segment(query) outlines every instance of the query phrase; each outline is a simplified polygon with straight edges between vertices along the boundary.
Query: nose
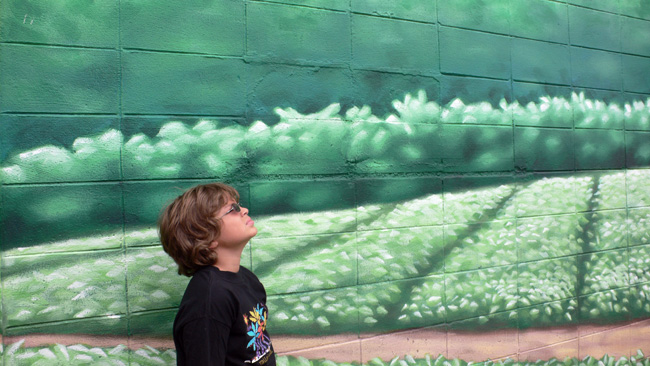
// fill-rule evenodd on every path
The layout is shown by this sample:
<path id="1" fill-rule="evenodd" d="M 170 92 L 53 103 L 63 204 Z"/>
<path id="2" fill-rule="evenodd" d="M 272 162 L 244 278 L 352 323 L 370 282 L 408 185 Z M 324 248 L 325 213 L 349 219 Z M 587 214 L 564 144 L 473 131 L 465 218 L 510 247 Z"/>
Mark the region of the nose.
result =
<path id="1" fill-rule="evenodd" d="M 249 210 L 245 207 L 240 205 L 241 210 L 241 214 L 243 215 L 247 215 L 249 212 Z"/>

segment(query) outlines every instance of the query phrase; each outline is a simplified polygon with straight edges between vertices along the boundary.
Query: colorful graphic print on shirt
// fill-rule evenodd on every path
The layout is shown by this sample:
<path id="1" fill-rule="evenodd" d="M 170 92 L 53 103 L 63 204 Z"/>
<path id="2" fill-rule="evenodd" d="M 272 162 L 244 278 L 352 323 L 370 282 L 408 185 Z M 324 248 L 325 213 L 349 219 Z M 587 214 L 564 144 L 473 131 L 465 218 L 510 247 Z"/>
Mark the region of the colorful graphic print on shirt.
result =
<path id="1" fill-rule="evenodd" d="M 258 303 L 254 309 L 247 314 L 243 315 L 247 328 L 247 335 L 251 338 L 247 345 L 247 348 L 253 348 L 256 355 L 254 359 L 246 362 L 255 363 L 264 357 L 271 350 L 271 340 L 266 332 L 267 318 L 267 308 L 262 304 Z"/>

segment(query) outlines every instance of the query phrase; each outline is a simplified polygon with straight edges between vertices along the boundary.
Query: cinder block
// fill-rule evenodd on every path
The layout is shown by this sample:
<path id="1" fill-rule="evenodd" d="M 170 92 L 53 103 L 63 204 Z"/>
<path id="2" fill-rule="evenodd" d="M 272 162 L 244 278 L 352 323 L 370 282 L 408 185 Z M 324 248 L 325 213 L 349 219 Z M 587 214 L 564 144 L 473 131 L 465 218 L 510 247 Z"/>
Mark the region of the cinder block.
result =
<path id="1" fill-rule="evenodd" d="M 620 6 L 618 2 L 607 2 L 588 0 L 567 0 L 567 3 L 570 4 L 577 5 L 583 7 L 604 11 L 612 13 L 618 13 Z M 630 2 L 625 0 L 624 2 Z"/>
<path id="2" fill-rule="evenodd" d="M 245 139 L 241 142 L 247 146 L 247 156 L 253 171 L 259 174 L 325 174 L 344 173 L 347 169 L 346 150 L 349 144 L 349 137 L 350 123 L 344 120 L 339 113 L 341 107 L 337 104 L 333 104 L 313 114 L 299 114 L 292 107 L 282 110 L 277 107 L 276 112 L 280 117 L 280 123 L 269 126 L 261 122 L 256 122 L 249 128 Z"/>
<path id="3" fill-rule="evenodd" d="M 637 208 L 632 208 L 628 209 L 629 230 L 628 231 L 628 242 L 630 247 L 640 245 L 650 244 L 650 226 L 648 225 L 650 222 L 650 208 L 644 207 Z"/>
<path id="4" fill-rule="evenodd" d="M 627 212 L 624 208 L 619 210 L 600 210 L 582 214 L 582 217 L 578 216 L 578 219 L 587 223 L 585 232 L 582 239 L 583 252 L 593 252 L 628 247 L 628 233 Z"/>
<path id="5" fill-rule="evenodd" d="M 518 218 L 517 223 L 516 235 L 517 239 L 517 246 L 519 251 L 518 258 L 519 262 L 536 261 L 549 258 L 554 258 L 574 255 L 581 252 L 582 248 L 577 239 L 583 223 L 579 220 L 581 216 L 573 214 L 563 215 L 551 216 L 541 216 L 526 218 Z M 547 230 L 552 226 L 555 230 Z"/>
<path id="6" fill-rule="evenodd" d="M 650 192 L 647 188 L 647 182 L 650 177 L 650 170 L 646 169 L 628 169 L 626 172 L 627 196 L 627 203 L 628 207 L 637 207 L 650 206 Z M 647 141 L 648 136 L 641 136 Z M 631 136 L 627 136 L 627 141 L 630 141 Z"/>
<path id="7" fill-rule="evenodd" d="M 308 7 L 325 9 L 345 11 L 349 9 L 350 5 L 348 0 L 339 0 L 335 1 L 327 0 L 270 0 L 265 2 L 283 4 L 296 5 Z"/>
<path id="8" fill-rule="evenodd" d="M 447 325 L 438 325 L 440 326 L 425 327 L 397 332 L 393 332 L 385 333 L 361 339 L 362 364 L 369 364 L 373 359 L 378 358 L 385 362 L 389 362 L 397 357 L 401 358 L 408 355 L 416 359 L 424 359 L 428 357 L 435 359 L 438 355 L 447 356 Z"/>
<path id="9" fill-rule="evenodd" d="M 166 254 L 160 244 L 152 247 L 136 248 L 128 248 L 126 252 L 126 266 L 127 292 L 130 312 L 139 312 L 148 310 L 163 309 L 177 307 L 180 303 L 186 287 L 190 279 L 177 273 L 178 266 L 170 256 Z"/>
<path id="10" fill-rule="evenodd" d="M 123 183 L 125 214 L 125 223 L 126 231 L 125 244 L 128 246 L 139 246 L 155 244 L 159 244 L 156 228 L 158 218 L 166 206 L 188 189 L 196 185 L 212 182 L 213 181 L 203 181 L 184 180 L 180 181 L 161 181 L 127 182 Z M 240 203 L 247 205 L 247 190 L 245 189 L 240 193 L 241 197 Z"/>
<path id="11" fill-rule="evenodd" d="M 126 314 L 126 299 L 123 252 L 120 250 L 78 253 L 48 254 L 18 257 L 3 257 L 3 314 L 6 318 L 5 326 L 9 327 L 21 325 L 35 324 L 66 320 Z"/>
<path id="12" fill-rule="evenodd" d="M 623 87 L 625 91 L 648 94 L 650 91 L 650 74 L 648 71 L 650 68 L 650 58 L 628 55 L 622 55 L 622 67 Z"/>
<path id="13" fill-rule="evenodd" d="M 513 123 L 517 126 L 561 127 L 567 127 L 569 128 L 573 126 L 573 111 L 570 103 L 572 88 L 540 84 L 513 82 L 513 97 L 520 105 L 522 109 L 521 113 L 513 112 Z M 530 102 L 534 104 L 529 106 Z"/>
<path id="14" fill-rule="evenodd" d="M 408 178 L 384 178 L 356 180 L 356 196 L 358 201 L 357 216 L 358 230 L 421 226 L 442 224 L 443 216 L 442 183 L 440 179 L 427 177 L 412 177 Z"/>
<path id="15" fill-rule="evenodd" d="M 436 10 L 436 1 L 430 1 L 424 2 L 417 0 L 409 0 L 398 2 L 387 2 L 380 0 L 352 0 L 350 9 L 354 12 L 383 17 L 409 20 L 413 20 L 430 23 L 434 23 L 437 19 Z"/>
<path id="16" fill-rule="evenodd" d="M 621 28 L 622 26 L 621 34 L 624 35 L 621 39 L 622 47 L 622 52 L 643 56 L 650 56 L 650 37 L 645 36 L 650 34 L 650 21 L 626 17 L 621 17 Z"/>
<path id="17" fill-rule="evenodd" d="M 515 82 L 513 84 L 513 99 L 516 100 L 524 107 L 530 102 L 539 104 L 540 98 L 545 96 L 552 97 L 561 98 L 566 101 L 570 101 L 571 95 L 571 88 L 569 87 L 550 85 L 541 83 L 527 82 Z M 523 121 L 515 121 L 516 124 L 523 124 L 527 122 L 522 120 Z M 554 126 L 550 126 L 547 127 L 559 127 L 562 125 Z M 568 126 L 572 126 L 571 122 Z"/>
<path id="18" fill-rule="evenodd" d="M 429 226 L 427 227 L 418 227 L 358 232 L 359 254 L 359 283 L 363 284 L 419 277 L 442 273 L 444 252 L 443 230 L 442 226 Z"/>
<path id="19" fill-rule="evenodd" d="M 578 298 L 574 296 L 570 298 L 556 301 L 550 301 L 530 306 L 520 307 L 517 311 L 519 332 L 518 336 L 520 353 L 520 359 L 528 359 L 534 362 L 535 355 L 541 356 L 545 359 L 554 355 L 567 355 L 567 357 L 577 357 L 578 349 L 578 325 L 579 317 L 577 308 Z M 560 318 L 562 322 L 562 327 L 552 327 Z M 575 277 L 565 279 L 572 285 L 575 281 Z M 552 284 L 559 287 L 564 284 Z M 542 291 L 539 286 L 537 292 Z"/>
<path id="20" fill-rule="evenodd" d="M 65 252 L 94 249 L 114 248 L 122 246 L 122 216 L 121 189 L 119 184 L 107 183 L 91 184 L 42 185 L 22 186 L 2 186 L 3 251 L 14 249 L 36 247 L 31 251 L 44 252 Z"/>
<path id="21" fill-rule="evenodd" d="M 419 75 L 411 75 L 400 73 L 394 73 L 373 71 L 357 70 L 353 70 L 352 75 L 355 86 L 353 94 L 347 99 L 351 99 L 354 106 L 361 108 L 365 105 L 371 107 L 372 114 L 381 118 L 397 112 L 393 105 L 394 101 L 404 101 L 408 93 L 413 97 L 419 96 L 418 92 L 423 91 L 426 95 L 428 101 L 437 102 L 439 101 L 441 83 L 438 77 L 431 77 Z"/>
<path id="22" fill-rule="evenodd" d="M 474 177 L 448 178 L 444 180 L 444 223 L 463 224 L 485 222 L 496 220 L 507 220 L 515 217 L 515 210 L 514 195 L 516 191 L 515 181 L 509 176 L 500 177 L 496 176 L 493 177 Z"/>
<path id="23" fill-rule="evenodd" d="M 2 44 L 0 48 L 0 70 L 3 80 L 0 86 L 0 106 L 2 112 L 59 113 L 117 113 L 119 101 L 119 56 L 117 51 L 109 50 L 77 49 L 30 45 Z"/>
<path id="24" fill-rule="evenodd" d="M 519 336 L 520 352 L 518 355 L 519 362 L 535 362 L 539 360 L 562 359 L 578 359 L 579 341 L 577 338 L 577 327 L 567 326 L 568 330 L 558 329 L 552 329 L 544 328 L 544 335 L 537 333 L 532 333 L 530 337 L 538 341 L 529 343 L 527 338 L 522 338 L 522 332 L 520 329 Z M 555 342 L 558 337 L 556 334 L 564 335 L 564 331 L 571 338 L 567 341 Z M 546 340 L 546 342 L 551 342 L 549 346 L 542 345 L 541 340 Z M 541 345 L 538 347 L 535 345 Z"/>
<path id="25" fill-rule="evenodd" d="M 510 34 L 517 37 L 528 38 L 564 44 L 568 44 L 568 30 L 569 26 L 567 14 L 567 5 L 563 3 L 544 0 L 526 0 L 524 1 L 512 1 L 508 4 L 510 11 Z"/>
<path id="26" fill-rule="evenodd" d="M 361 349 L 359 339 L 346 342 L 321 345 L 318 347 L 310 348 L 282 353 L 282 356 L 286 356 L 298 359 L 307 359 L 311 360 L 316 359 L 325 359 L 329 361 L 335 362 L 356 364 L 361 362 Z M 273 341 L 275 342 L 275 337 Z"/>
<path id="27" fill-rule="evenodd" d="M 580 339 L 581 343 L 588 342 L 587 336 L 597 334 L 602 334 L 609 330 L 617 327 L 617 325 L 630 320 L 632 314 L 627 307 L 620 305 L 620 299 L 627 298 L 630 294 L 631 289 L 627 287 L 618 289 L 606 289 L 607 284 L 603 284 L 604 290 L 583 296 L 579 296 L 578 300 L 579 328 Z M 606 273 L 611 276 L 610 272 Z M 586 355 L 582 354 L 583 358 Z"/>
<path id="28" fill-rule="evenodd" d="M 354 124 L 350 130 L 350 141 L 346 159 L 353 164 L 356 171 L 362 173 L 381 173 L 424 172 L 438 171 L 441 167 L 441 152 L 440 127 L 432 123 L 406 123 L 400 122 L 390 123 L 368 122 L 364 121 Z M 423 122 L 429 122 L 428 118 L 424 118 Z M 415 120 L 418 116 L 412 116 Z"/>
<path id="29" fill-rule="evenodd" d="M 625 15 L 646 20 L 650 20 L 650 4 L 643 0 L 626 0 L 620 2 L 620 14 Z M 588 1 L 584 0 L 582 1 Z"/>
<path id="30" fill-rule="evenodd" d="M 125 139 L 122 152 L 122 166 L 125 179 L 186 178 L 208 178 L 214 180 L 232 180 L 234 175 L 238 175 L 247 161 L 247 152 L 252 144 L 249 128 L 245 126 L 242 120 L 222 118 L 176 117 L 125 117 L 122 123 Z"/>
<path id="31" fill-rule="evenodd" d="M 548 354 L 566 354 L 573 355 L 578 353 L 577 345 L 579 313 L 577 307 L 578 302 L 577 297 L 573 297 L 557 301 L 550 301 L 530 306 L 521 307 L 516 310 L 519 323 L 519 349 L 525 353 L 524 357 L 528 358 L 535 354 L 541 355 Z M 561 319 L 562 327 L 551 327 Z M 570 282 L 563 285 L 574 283 L 575 277 L 565 279 Z M 551 284 L 558 288 L 564 284 Z M 575 339 L 575 344 L 569 341 Z M 536 290 L 541 291 L 539 286 Z"/>
<path id="32" fill-rule="evenodd" d="M 124 113 L 145 114 L 199 114 L 222 115 L 243 115 L 245 110 L 245 85 L 244 81 L 245 63 L 238 59 L 222 59 L 208 56 L 136 52 L 124 52 L 122 56 L 122 105 Z"/>
<path id="33" fill-rule="evenodd" d="M 174 318 L 177 312 L 177 309 L 167 310 L 148 311 L 130 315 L 129 324 L 129 339 L 134 348 L 138 349 L 150 345 L 145 342 L 153 338 L 168 346 L 159 348 L 173 348 L 174 344 L 172 338 Z"/>
<path id="34" fill-rule="evenodd" d="M 582 254 L 578 256 L 578 274 L 581 280 L 579 282 L 581 285 L 577 288 L 579 296 L 593 295 L 605 290 L 622 288 L 630 285 L 628 263 L 629 254 L 627 248 Z M 595 296 L 605 296 L 603 299 L 608 297 L 602 293 Z M 603 301 L 601 304 L 606 305 L 609 301 Z M 585 303 L 584 309 L 588 309 Z"/>
<path id="35" fill-rule="evenodd" d="M 342 108 L 340 114 L 344 115 L 346 109 L 352 104 L 357 92 L 356 86 L 351 73 L 347 68 L 337 68 L 323 67 L 319 68 L 283 65 L 266 63 L 255 63 L 248 66 L 247 82 L 248 86 L 247 98 L 250 104 L 246 111 L 249 122 L 259 118 L 265 123 L 270 125 L 278 122 L 280 115 L 274 109 L 279 108 L 284 109 L 291 108 L 306 116 L 323 110 L 332 104 L 339 103 Z M 391 100 L 381 100 L 382 104 L 389 104 Z M 362 103 L 368 103 L 368 100 L 361 100 Z"/>
<path id="36" fill-rule="evenodd" d="M 103 48 L 115 48 L 118 44 L 119 14 L 118 1 L 111 1 L 74 3 L 68 2 L 14 1 L 4 3 L 0 19 L 3 26 L 0 32 L 0 39 L 3 41 L 58 45 L 83 46 Z"/>
<path id="37" fill-rule="evenodd" d="M 215 1 L 191 3 L 182 3 L 171 1 L 146 0 L 142 1 L 127 0 L 120 2 L 120 14 L 121 46 L 125 48 L 188 52 L 236 56 L 243 56 L 245 44 L 245 6 L 243 2 L 233 1 Z"/>
<path id="38" fill-rule="evenodd" d="M 516 80 L 566 85 L 570 85 L 570 58 L 568 46 L 542 42 L 520 39 L 513 39 L 512 44 L 512 50 L 513 78 Z"/>
<path id="39" fill-rule="evenodd" d="M 109 334 L 113 343 L 112 346 L 127 345 L 128 325 L 128 318 L 124 315 L 110 315 L 94 318 L 67 320 L 40 324 L 12 327 L 6 328 L 3 335 L 3 343 L 5 347 L 24 341 L 22 347 L 35 347 L 50 346 L 57 344 L 68 346 L 83 344 L 98 344 Z M 127 357 L 128 348 L 124 347 L 120 352 L 120 348 L 114 349 L 115 354 Z"/>
<path id="40" fill-rule="evenodd" d="M 581 336 L 579 340 L 580 345 L 579 350 L 579 355 L 578 359 L 584 359 L 588 357 L 595 359 L 601 359 L 607 356 L 616 359 L 626 358 L 630 356 L 630 349 L 633 344 L 643 347 L 643 340 L 639 341 L 638 334 L 631 333 L 630 327 L 624 327 L 602 330 L 601 332 L 595 333 L 585 336 Z M 642 348 L 636 348 L 632 355 L 636 354 L 636 350 Z M 621 345 L 615 348 L 613 345 Z"/>
<path id="41" fill-rule="evenodd" d="M 356 230 L 354 184 L 344 180 L 313 180 L 309 181 L 281 181 L 253 182 L 250 186 L 251 217 L 257 217 L 256 226 L 259 230 L 257 240 L 266 237 L 285 237 L 289 232 L 292 236 L 330 233 L 349 232 Z"/>
<path id="42" fill-rule="evenodd" d="M 582 170 L 593 169 L 616 169 L 625 167 L 625 143 L 623 131 L 607 130 L 597 130 L 575 129 L 575 149 L 576 169 Z"/>
<path id="43" fill-rule="evenodd" d="M 459 98 L 464 105 L 468 105 L 480 103 L 491 103 L 493 111 L 500 111 L 499 104 L 502 99 L 508 101 L 512 100 L 511 83 L 506 81 L 480 78 L 443 75 L 441 77 L 441 93 L 440 102 L 443 107 L 450 108 L 450 103 Z M 476 123 L 482 124 L 512 125 L 512 116 L 503 112 L 498 118 L 491 118 L 484 120 L 477 120 Z M 444 118 L 445 123 L 462 123 L 462 120 L 455 119 L 454 117 Z"/>
<path id="44" fill-rule="evenodd" d="M 343 233 L 327 235 L 253 239 L 252 250 L 252 269 L 264 285 L 269 295 L 276 294 L 301 292 L 330 289 L 357 285 L 357 242 L 355 233 Z"/>
<path id="45" fill-rule="evenodd" d="M 442 125 L 441 132 L 443 170 L 449 172 L 484 172 L 513 171 L 513 150 L 512 127 L 465 125 Z"/>
<path id="46" fill-rule="evenodd" d="M 120 125 L 118 117 L 79 116 L 9 115 L 4 113 L 0 118 L 4 130 L 0 137 L 0 158 L 3 162 L 0 172 L 0 180 L 7 184 L 115 180 L 120 180 L 120 150 L 121 140 Z"/>
<path id="47" fill-rule="evenodd" d="M 509 34 L 510 12 L 511 0 L 483 1 L 474 1 L 448 0 L 446 1 L 438 1 L 438 21 L 442 24 L 446 26 L 465 28 L 495 33 Z"/>
<path id="48" fill-rule="evenodd" d="M 274 336 L 284 335 L 319 336 L 334 334 L 359 333 L 359 292 L 357 286 L 338 289 L 280 295 L 272 295 L 268 297 L 267 303 L 269 310 L 268 330 Z"/>
<path id="49" fill-rule="evenodd" d="M 596 50 L 571 47 L 572 82 L 574 86 L 580 87 L 610 89 L 611 90 L 620 90 L 622 83 L 621 59 L 619 54 L 605 51 Z"/>
<path id="50" fill-rule="evenodd" d="M 257 2 L 247 4 L 246 14 L 247 20 L 247 55 L 257 60 L 315 64 L 330 66 L 339 66 L 346 65 L 350 59 L 350 19 L 348 13 L 302 7 L 272 4 Z"/>
<path id="51" fill-rule="evenodd" d="M 625 170 L 606 170 L 602 171 L 596 171 L 586 172 L 575 176 L 580 180 L 587 179 L 586 191 L 577 194 L 584 195 L 587 205 L 587 210 L 591 210 L 595 209 L 600 210 L 621 209 L 626 207 L 626 198 L 627 194 L 625 180 Z"/>
<path id="52" fill-rule="evenodd" d="M 633 130 L 650 131 L 650 116 L 647 112 L 646 104 L 644 101 L 648 99 L 647 95 L 631 93 L 622 93 L 628 102 L 622 103 L 623 108 L 629 108 L 630 112 L 625 115 L 625 130 Z"/>
<path id="53" fill-rule="evenodd" d="M 464 325 L 452 323 L 461 320 L 468 320 L 472 325 L 465 329 L 485 329 L 485 322 L 491 319 L 476 319 L 475 317 L 492 315 L 502 313 L 505 318 L 500 318 L 499 322 L 504 321 L 516 326 L 516 319 L 509 319 L 510 313 L 514 308 L 512 301 L 517 301 L 517 268 L 515 264 L 506 266 L 445 274 L 445 294 L 447 313 L 447 320 L 450 324 L 451 329 L 458 329 Z M 499 302 L 493 300 L 492 296 L 485 296 L 484 294 L 496 295 L 498 291 Z"/>
<path id="54" fill-rule="evenodd" d="M 582 46 L 612 51 L 620 51 L 621 47 L 621 20 L 618 15 L 574 6 L 569 6 L 570 36 L 572 45 Z"/>
<path id="55" fill-rule="evenodd" d="M 443 274 L 422 277 L 395 281 L 385 281 L 367 285 L 358 286 L 359 296 L 358 310 L 360 330 L 362 335 L 404 329 L 418 328 L 438 325 L 444 323 L 446 318 L 446 310 L 444 305 L 445 283 Z M 404 306 L 406 297 L 411 300 L 408 305 Z"/>
<path id="56" fill-rule="evenodd" d="M 381 70 L 410 73 L 422 75 L 433 75 L 438 73 L 438 54 L 437 29 L 435 25 L 360 15 L 352 15 L 352 67 L 361 69 Z"/>
<path id="57" fill-rule="evenodd" d="M 445 225 L 445 233 L 444 237 L 445 245 L 444 254 L 445 252 L 444 268 L 447 273 L 452 272 L 465 271 L 513 264 L 517 264 L 516 225 L 514 219 L 506 221 L 492 221 L 480 223 Z"/>
<path id="58" fill-rule="evenodd" d="M 572 170 L 574 167 L 574 144 L 573 131 L 568 129 L 548 129 L 524 127 L 516 127 L 514 135 L 515 145 L 515 165 L 520 169 L 532 171 Z"/>
<path id="59" fill-rule="evenodd" d="M 650 268 L 648 264 L 650 256 L 650 245 L 641 245 L 634 247 L 630 248 L 629 254 L 630 266 L 630 283 L 633 285 L 642 283 L 646 283 L 650 282 Z"/>
<path id="60" fill-rule="evenodd" d="M 575 286 L 577 273 L 577 257 L 572 255 L 546 260 L 538 260 L 531 262 L 519 264 L 517 268 L 518 272 L 518 291 L 519 295 L 518 306 L 523 312 L 519 312 L 521 324 L 524 328 L 546 325 L 553 323 L 553 318 L 562 317 L 564 312 L 572 312 L 568 309 L 569 303 L 560 303 L 562 310 L 551 308 L 551 312 L 555 313 L 554 316 L 546 316 L 548 324 L 543 323 L 543 317 L 534 317 L 529 306 L 534 305 L 542 305 L 557 301 L 576 302 L 576 290 Z M 562 318 L 570 323 L 577 321 L 577 317 L 571 317 L 570 319 Z"/>
<path id="61" fill-rule="evenodd" d="M 515 359 L 517 352 L 517 330 L 515 326 L 517 321 L 517 317 L 516 312 L 511 311 L 509 312 L 501 312 L 483 316 L 454 321 L 449 324 L 448 343 L 447 343 L 449 359 L 486 359 L 495 360 L 495 362 L 502 362 L 496 360 L 506 358 Z M 474 346 L 468 347 L 469 343 Z"/>
<path id="62" fill-rule="evenodd" d="M 555 214 L 572 213 L 576 211 L 576 207 L 582 203 L 584 199 L 576 194 L 578 183 L 583 183 L 569 173 L 535 173 L 529 176 L 525 176 L 517 180 L 518 189 L 517 194 L 517 217 L 549 215 Z"/>
<path id="63" fill-rule="evenodd" d="M 512 41 L 507 37 L 491 34 L 445 27 L 440 27 L 440 68 L 442 73 L 458 74 L 472 76 L 480 76 L 501 79 L 509 79 L 511 70 L 510 51 Z"/>
<path id="64" fill-rule="evenodd" d="M 626 149 L 626 167 L 631 168 L 640 168 L 650 166 L 650 133 L 647 132 L 625 131 Z"/>

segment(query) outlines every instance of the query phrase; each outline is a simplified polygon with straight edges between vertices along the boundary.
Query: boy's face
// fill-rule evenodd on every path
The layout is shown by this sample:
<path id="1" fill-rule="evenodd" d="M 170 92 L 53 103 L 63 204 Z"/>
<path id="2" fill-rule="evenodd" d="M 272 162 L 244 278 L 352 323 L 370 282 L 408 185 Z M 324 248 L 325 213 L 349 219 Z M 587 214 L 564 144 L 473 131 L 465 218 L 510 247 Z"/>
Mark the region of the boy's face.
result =
<path id="1" fill-rule="evenodd" d="M 239 206 L 235 200 L 231 198 L 217 213 L 216 217 L 221 217 L 221 229 L 219 237 L 216 240 L 218 246 L 234 248 L 237 247 L 244 247 L 257 233 L 257 229 L 254 225 L 254 221 L 248 216 L 249 209 Z"/>

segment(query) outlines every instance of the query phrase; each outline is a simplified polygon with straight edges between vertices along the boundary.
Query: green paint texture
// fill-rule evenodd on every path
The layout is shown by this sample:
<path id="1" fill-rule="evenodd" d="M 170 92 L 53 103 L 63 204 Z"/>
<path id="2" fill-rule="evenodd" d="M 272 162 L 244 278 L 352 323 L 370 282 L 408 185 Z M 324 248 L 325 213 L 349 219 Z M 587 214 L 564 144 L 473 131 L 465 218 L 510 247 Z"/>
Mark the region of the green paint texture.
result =
<path id="1" fill-rule="evenodd" d="M 156 220 L 162 207 L 192 185 L 219 180 L 234 185 L 260 232 L 246 247 L 241 261 L 261 278 L 268 292 L 269 324 L 281 365 L 432 365 L 478 363 L 504 358 L 525 363 L 532 353 L 548 365 L 565 358 L 588 364 L 615 364 L 614 356 L 632 364 L 647 364 L 650 347 L 636 336 L 650 331 L 650 189 L 650 3 L 643 0 L 598 1 L 586 0 L 407 0 L 395 2 L 379 0 L 204 0 L 189 2 L 162 0 L 53 1 L 5 0 L 0 8 L 0 275 L 1 329 L 0 365 L 90 363 L 136 365 L 176 364 L 170 328 L 187 282 L 157 242 Z M 487 335 L 496 347 L 474 343 Z"/>

